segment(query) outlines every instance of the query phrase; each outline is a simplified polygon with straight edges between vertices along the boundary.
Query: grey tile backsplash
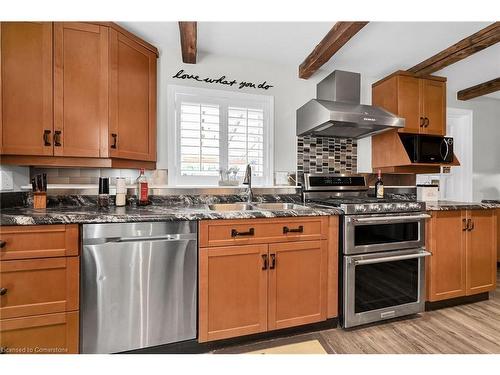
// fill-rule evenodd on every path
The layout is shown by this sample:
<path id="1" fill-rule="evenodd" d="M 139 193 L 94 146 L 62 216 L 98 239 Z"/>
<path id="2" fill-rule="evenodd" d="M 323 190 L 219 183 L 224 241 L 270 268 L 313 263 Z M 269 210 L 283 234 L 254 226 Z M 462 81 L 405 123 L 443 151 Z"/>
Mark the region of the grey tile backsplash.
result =
<path id="1" fill-rule="evenodd" d="M 297 176 L 300 182 L 304 173 L 357 173 L 357 144 L 355 139 L 344 139 L 328 137 L 301 136 L 303 137 L 297 137 Z"/>

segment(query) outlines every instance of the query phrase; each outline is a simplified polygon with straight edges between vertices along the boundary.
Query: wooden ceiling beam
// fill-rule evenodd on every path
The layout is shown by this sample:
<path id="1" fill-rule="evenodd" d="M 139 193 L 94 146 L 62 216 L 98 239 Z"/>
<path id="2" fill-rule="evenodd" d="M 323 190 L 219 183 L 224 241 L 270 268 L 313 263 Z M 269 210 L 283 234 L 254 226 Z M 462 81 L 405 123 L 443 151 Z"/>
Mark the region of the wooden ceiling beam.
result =
<path id="1" fill-rule="evenodd" d="M 184 63 L 192 64 L 196 64 L 197 46 L 197 22 L 179 22 L 180 38 L 181 43 L 182 59 Z"/>
<path id="2" fill-rule="evenodd" d="M 457 99 L 464 101 L 495 92 L 500 90 L 500 77 L 489 81 L 473 86 L 463 90 L 460 90 L 457 94 Z"/>
<path id="3" fill-rule="evenodd" d="M 407 70 L 419 76 L 429 75 L 476 53 L 495 44 L 500 41 L 500 22 L 495 22 L 487 27 L 465 38 L 444 50 Z"/>
<path id="4" fill-rule="evenodd" d="M 299 78 L 308 79 L 357 33 L 369 22 L 337 22 L 322 40 L 299 66 Z"/>

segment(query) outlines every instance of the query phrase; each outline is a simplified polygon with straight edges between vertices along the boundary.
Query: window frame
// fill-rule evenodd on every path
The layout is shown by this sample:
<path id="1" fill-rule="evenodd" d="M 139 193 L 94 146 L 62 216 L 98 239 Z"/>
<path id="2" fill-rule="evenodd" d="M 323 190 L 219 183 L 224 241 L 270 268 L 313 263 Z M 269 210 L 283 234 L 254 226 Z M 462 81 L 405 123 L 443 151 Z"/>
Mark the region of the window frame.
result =
<path id="1" fill-rule="evenodd" d="M 263 177 L 253 176 L 253 185 L 258 186 L 272 186 L 274 173 L 274 96 L 242 93 L 226 90 L 211 89 L 176 85 L 167 85 L 167 103 L 168 119 L 167 123 L 168 151 L 168 184 L 174 186 L 218 186 L 218 176 L 182 176 L 180 172 L 181 149 L 180 144 L 180 110 L 181 98 L 188 98 L 194 102 L 219 105 L 220 131 L 220 140 L 227 140 L 228 124 L 228 107 L 237 106 L 250 109 L 252 105 L 263 109 L 264 113 L 263 120 L 263 133 L 264 137 L 263 150 L 264 163 L 263 168 Z M 219 142 L 219 165 L 228 165 L 228 142 Z"/>

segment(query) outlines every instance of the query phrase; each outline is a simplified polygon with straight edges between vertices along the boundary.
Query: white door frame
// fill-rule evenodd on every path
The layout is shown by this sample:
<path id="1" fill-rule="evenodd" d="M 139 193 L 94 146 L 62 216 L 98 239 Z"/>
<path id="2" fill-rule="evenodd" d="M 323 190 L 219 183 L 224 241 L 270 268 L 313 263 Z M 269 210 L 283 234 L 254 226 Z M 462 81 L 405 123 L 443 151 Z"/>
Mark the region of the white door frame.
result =
<path id="1" fill-rule="evenodd" d="M 442 198 L 450 198 L 457 199 L 468 202 L 472 201 L 473 195 L 473 111 L 469 109 L 451 108 L 447 108 L 447 123 L 451 120 L 457 120 L 461 122 L 454 130 L 452 135 L 447 125 L 447 135 L 453 136 L 455 142 L 454 147 L 455 153 L 459 153 L 458 158 L 461 165 L 457 167 L 453 167 L 450 174 L 443 175 L 445 182 L 461 187 L 461 192 L 460 196 L 446 197 Z M 460 167 L 460 174 L 454 176 L 453 170 Z"/>

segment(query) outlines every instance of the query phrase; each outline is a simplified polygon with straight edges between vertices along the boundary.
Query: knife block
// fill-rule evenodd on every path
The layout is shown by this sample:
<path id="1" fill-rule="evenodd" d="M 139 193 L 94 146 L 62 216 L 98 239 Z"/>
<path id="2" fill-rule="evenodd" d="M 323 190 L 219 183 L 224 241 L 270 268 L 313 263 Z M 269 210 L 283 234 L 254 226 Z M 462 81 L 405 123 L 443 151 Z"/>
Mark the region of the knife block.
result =
<path id="1" fill-rule="evenodd" d="M 42 209 L 46 208 L 47 195 L 46 192 L 34 192 L 33 195 L 33 208 L 38 209 Z"/>

